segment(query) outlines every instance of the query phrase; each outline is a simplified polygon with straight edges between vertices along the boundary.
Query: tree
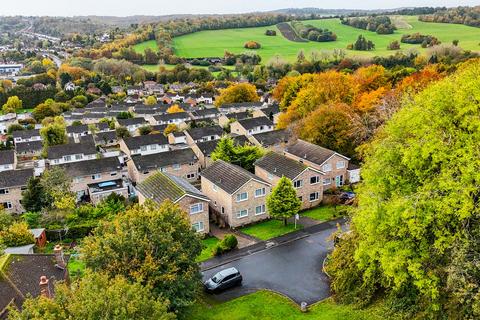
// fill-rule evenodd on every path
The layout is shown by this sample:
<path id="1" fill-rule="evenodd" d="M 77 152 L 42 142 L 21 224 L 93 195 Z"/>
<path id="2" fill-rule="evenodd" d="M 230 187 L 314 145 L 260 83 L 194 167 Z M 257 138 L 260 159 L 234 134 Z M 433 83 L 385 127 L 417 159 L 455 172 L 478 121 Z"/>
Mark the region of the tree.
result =
<path id="1" fill-rule="evenodd" d="M 236 144 L 234 140 L 230 137 L 225 136 L 221 138 L 215 149 L 211 155 L 212 160 L 222 160 L 239 166 L 249 171 L 254 172 L 254 163 L 264 155 L 264 151 L 261 147 L 245 144 L 247 145 L 240 145 Z"/>
<path id="2" fill-rule="evenodd" d="M 138 129 L 139 134 L 142 135 L 147 135 L 151 133 L 152 133 L 152 127 L 148 125 L 144 125 L 146 126 L 143 126 L 139 128 Z"/>
<path id="3" fill-rule="evenodd" d="M 66 125 L 63 117 L 58 116 L 49 121 L 44 121 L 43 126 L 40 130 L 40 134 L 42 138 L 44 149 L 46 150 L 48 147 L 62 144 L 66 144 L 68 141 L 68 137 L 66 131 Z"/>
<path id="4" fill-rule="evenodd" d="M 261 44 L 255 41 L 248 41 L 244 44 L 244 48 L 249 49 L 259 49 L 261 48 Z"/>
<path id="5" fill-rule="evenodd" d="M 14 131 L 21 131 L 25 129 L 21 124 L 17 124 L 16 123 L 12 124 L 8 127 L 7 132 L 10 136 Z"/>
<path id="6" fill-rule="evenodd" d="M 2 107 L 2 111 L 5 113 L 13 113 L 22 108 L 23 105 L 22 100 L 19 99 L 18 96 L 10 96 L 7 101 Z"/>
<path id="7" fill-rule="evenodd" d="M 254 85 L 247 83 L 240 83 L 238 84 L 234 84 L 223 90 L 222 89 L 220 96 L 216 100 L 215 104 L 218 106 L 231 103 L 250 102 L 254 102 L 259 101 L 259 97 L 256 91 L 256 87 Z"/>
<path id="8" fill-rule="evenodd" d="M 8 229 L 14 222 L 14 220 L 11 214 L 2 209 L 1 211 L 0 209 L 0 231 L 2 231 Z"/>
<path id="9" fill-rule="evenodd" d="M 183 109 L 177 104 L 175 104 L 173 105 L 167 109 L 167 113 L 171 113 L 169 114 L 176 113 L 185 112 L 184 109 Z"/>
<path id="10" fill-rule="evenodd" d="M 22 192 L 22 205 L 26 211 L 37 212 L 41 211 L 45 207 L 49 204 L 45 196 L 45 191 L 41 182 L 41 179 L 37 177 L 31 177 L 28 181 L 26 190 Z"/>
<path id="11" fill-rule="evenodd" d="M 76 197 L 71 191 L 72 178 L 68 176 L 64 169 L 58 166 L 53 166 L 43 172 L 40 183 L 44 191 L 44 194 L 46 198 L 46 202 L 50 208 L 54 209 L 65 210 L 73 210 L 75 206 L 76 201 Z"/>
<path id="12" fill-rule="evenodd" d="M 172 310 L 179 310 L 192 303 L 196 296 L 197 286 L 200 280 L 199 267 L 195 260 L 201 251 L 200 240 L 192 228 L 188 216 L 177 206 L 168 201 L 159 206 L 150 202 L 143 206 L 136 205 L 127 210 L 124 214 L 116 216 L 111 222 L 104 222 L 95 230 L 94 235 L 84 239 L 82 249 L 87 267 L 97 270 L 101 270 L 112 276 L 121 275 L 133 282 L 137 281 L 144 285 L 151 287 L 156 296 L 166 298 L 170 301 Z"/>
<path id="13" fill-rule="evenodd" d="M 145 105 L 155 105 L 157 102 L 157 100 L 155 96 L 148 96 L 145 100 Z"/>
<path id="14" fill-rule="evenodd" d="M 166 136 L 170 134 L 170 133 L 177 132 L 178 130 L 177 126 L 175 125 L 177 124 L 168 124 L 166 128 L 164 130 L 163 134 Z"/>
<path id="15" fill-rule="evenodd" d="M 278 182 L 268 197 L 266 202 L 268 210 L 270 216 L 276 219 L 283 219 L 285 227 L 287 224 L 287 219 L 297 214 L 301 206 L 301 202 L 297 195 L 296 191 L 291 180 L 287 177 L 283 176 Z"/>
<path id="16" fill-rule="evenodd" d="M 153 297 L 149 289 L 138 283 L 130 283 L 124 278 L 119 276 L 111 278 L 103 274 L 87 272 L 87 274 L 70 287 L 65 283 L 59 282 L 55 283 L 55 294 L 52 299 L 42 296 L 34 298 L 26 298 L 21 310 L 13 307 L 9 310 L 9 319 L 17 320 L 28 319 L 55 319 L 64 320 L 71 319 L 75 320 L 86 319 L 147 319 L 172 320 L 176 318 L 174 314 L 167 311 L 168 303 L 163 300 Z"/>
<path id="17" fill-rule="evenodd" d="M 116 134 L 117 138 L 123 139 L 131 136 L 131 135 L 127 128 L 123 126 L 121 126 L 116 128 Z"/>
<path id="18" fill-rule="evenodd" d="M 130 119 L 134 117 L 134 116 L 131 112 L 123 111 L 121 112 L 119 112 L 116 117 L 118 119 Z"/>
<path id="19" fill-rule="evenodd" d="M 12 224 L 6 229 L 0 232 L 0 237 L 1 241 L 5 246 L 9 247 L 13 247 L 26 245 L 36 243 L 32 233 L 29 232 L 28 225 L 24 222 L 18 222 Z"/>

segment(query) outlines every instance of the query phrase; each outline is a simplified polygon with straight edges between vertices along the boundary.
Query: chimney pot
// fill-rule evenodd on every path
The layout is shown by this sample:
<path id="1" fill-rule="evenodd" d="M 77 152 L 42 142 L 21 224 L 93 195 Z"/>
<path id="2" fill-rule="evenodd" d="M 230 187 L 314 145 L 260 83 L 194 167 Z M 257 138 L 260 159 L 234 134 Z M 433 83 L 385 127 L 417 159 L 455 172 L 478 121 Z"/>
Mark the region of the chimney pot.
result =
<path id="1" fill-rule="evenodd" d="M 54 252 L 56 263 L 56 267 L 57 267 L 61 269 L 65 269 L 66 266 L 64 258 L 63 249 L 61 245 L 56 245 L 54 248 Z"/>
<path id="2" fill-rule="evenodd" d="M 41 275 L 39 284 L 40 288 L 40 295 L 46 297 L 46 298 L 50 298 L 49 280 L 46 276 L 42 276 Z"/>

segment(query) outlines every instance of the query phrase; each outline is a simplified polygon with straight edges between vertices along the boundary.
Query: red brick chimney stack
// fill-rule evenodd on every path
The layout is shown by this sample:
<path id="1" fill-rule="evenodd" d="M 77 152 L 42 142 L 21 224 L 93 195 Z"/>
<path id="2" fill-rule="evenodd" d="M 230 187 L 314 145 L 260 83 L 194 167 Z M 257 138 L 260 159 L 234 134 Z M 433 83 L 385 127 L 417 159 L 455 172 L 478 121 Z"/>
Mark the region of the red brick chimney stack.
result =
<path id="1" fill-rule="evenodd" d="M 65 269 L 66 266 L 64 258 L 63 249 L 61 245 L 56 245 L 54 248 L 54 252 L 56 263 L 56 265 L 55 266 L 61 269 Z"/>
<path id="2" fill-rule="evenodd" d="M 49 279 L 45 276 L 41 276 L 39 285 L 40 287 L 40 295 L 46 297 L 46 298 L 50 298 L 51 297 L 49 285 Z"/>

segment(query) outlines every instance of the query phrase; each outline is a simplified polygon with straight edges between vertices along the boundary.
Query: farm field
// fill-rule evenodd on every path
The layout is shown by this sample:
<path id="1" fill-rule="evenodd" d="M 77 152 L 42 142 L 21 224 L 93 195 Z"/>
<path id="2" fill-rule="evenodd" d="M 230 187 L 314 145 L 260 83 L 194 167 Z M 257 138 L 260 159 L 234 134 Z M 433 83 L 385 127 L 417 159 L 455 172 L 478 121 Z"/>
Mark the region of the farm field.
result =
<path id="1" fill-rule="evenodd" d="M 158 49 L 157 44 L 155 40 L 150 40 L 148 41 L 142 42 L 133 46 L 133 49 L 138 53 L 142 53 L 148 48 L 152 49 L 154 51 L 158 51 Z"/>
<path id="2" fill-rule="evenodd" d="M 176 55 L 189 58 L 223 56 L 225 49 L 238 54 L 247 51 L 243 47 L 245 42 L 251 40 L 259 42 L 263 47 L 257 51 L 262 58 L 262 62 L 265 63 L 277 56 L 289 61 L 294 61 L 299 51 L 303 49 L 307 57 L 312 51 L 331 50 L 336 48 L 345 49 L 348 44 L 354 42 L 360 34 L 364 35 L 368 40 L 372 40 L 376 44 L 376 49 L 371 51 L 355 51 L 347 50 L 348 55 L 355 56 L 393 55 L 394 51 L 386 50 L 387 45 L 394 40 L 400 40 L 402 35 L 417 32 L 424 34 L 430 34 L 437 37 L 443 43 L 449 43 L 456 38 L 460 41 L 459 46 L 465 49 L 476 51 L 480 49 L 480 29 L 463 25 L 419 22 L 416 16 L 395 17 L 402 29 L 398 29 L 393 35 L 379 35 L 373 32 L 357 29 L 340 23 L 339 19 L 312 20 L 303 22 L 322 28 L 326 28 L 333 31 L 337 34 L 338 40 L 334 42 L 311 42 L 303 43 L 289 41 L 283 37 L 276 26 L 203 31 L 174 38 L 174 46 Z M 410 45 L 401 43 L 401 50 L 417 49 L 422 52 L 426 50 L 417 45 Z M 267 36 L 263 33 L 268 29 L 273 29 L 277 30 L 277 36 Z M 137 48 L 147 44 L 141 43 Z"/>

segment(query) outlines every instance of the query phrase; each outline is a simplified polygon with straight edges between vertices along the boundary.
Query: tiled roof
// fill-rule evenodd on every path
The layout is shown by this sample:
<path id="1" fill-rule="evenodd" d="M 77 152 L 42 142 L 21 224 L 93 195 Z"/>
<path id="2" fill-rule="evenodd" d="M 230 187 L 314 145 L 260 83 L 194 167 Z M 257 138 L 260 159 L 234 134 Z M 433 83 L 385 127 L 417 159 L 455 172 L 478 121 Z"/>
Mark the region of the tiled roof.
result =
<path id="1" fill-rule="evenodd" d="M 175 164 L 186 164 L 198 161 L 197 158 L 190 147 L 185 149 L 176 150 L 165 152 L 141 156 L 142 155 L 137 155 L 132 157 L 132 161 L 133 161 L 138 170 L 147 170 L 158 169 L 167 166 Z"/>
<path id="2" fill-rule="evenodd" d="M 275 131 L 263 132 L 265 133 L 254 134 L 253 136 L 262 146 L 266 147 L 271 146 L 282 143 L 287 143 L 290 137 L 290 133 L 288 131 L 284 130 L 273 130 Z"/>
<path id="3" fill-rule="evenodd" d="M 67 174 L 72 177 L 77 177 L 84 176 L 101 173 L 120 171 L 122 167 L 117 157 L 108 157 L 106 158 L 96 159 L 84 161 L 73 162 L 59 165 L 60 167 L 64 169 Z"/>
<path id="4" fill-rule="evenodd" d="M 253 118 L 243 119 L 238 121 L 241 126 L 248 130 L 256 128 L 256 127 L 264 125 L 265 126 L 273 126 L 273 122 L 267 118 L 265 117 L 256 117 L 258 118 Z"/>
<path id="5" fill-rule="evenodd" d="M 24 130 L 14 131 L 12 134 L 13 138 L 18 138 L 27 139 L 36 136 L 40 136 L 40 130 L 38 129 L 32 129 L 30 130 Z"/>
<path id="6" fill-rule="evenodd" d="M 14 150 L 2 150 L 4 151 L 0 151 L 0 165 L 2 165 L 13 164 L 15 161 L 15 154 Z"/>
<path id="7" fill-rule="evenodd" d="M 276 176 L 280 177 L 284 176 L 290 179 L 294 179 L 307 168 L 307 166 L 299 162 L 282 155 L 278 154 L 274 152 L 269 152 L 263 157 L 255 162 L 255 166 L 257 166 Z"/>
<path id="8" fill-rule="evenodd" d="M 60 145 L 52 146 L 47 148 L 48 159 L 59 159 L 65 155 L 82 154 L 96 154 L 95 144 L 90 142 L 88 143 L 71 143 Z"/>
<path id="9" fill-rule="evenodd" d="M 286 148 L 285 152 L 292 154 L 296 156 L 307 160 L 318 165 L 321 165 L 332 156 L 336 154 L 336 152 L 320 146 L 304 141 L 299 139 L 294 143 Z"/>
<path id="10" fill-rule="evenodd" d="M 155 144 L 164 145 L 168 144 L 168 139 L 162 134 L 164 133 L 160 133 L 158 134 L 151 134 L 147 135 L 139 136 L 124 138 L 124 141 L 126 145 L 130 150 L 139 148 L 142 146 L 152 145 Z"/>
<path id="11" fill-rule="evenodd" d="M 145 124 L 147 123 L 144 117 L 138 117 L 137 118 L 123 119 L 117 119 L 118 123 L 122 126 L 126 126 L 140 124 Z"/>
<path id="12" fill-rule="evenodd" d="M 17 153 L 31 152 L 34 151 L 41 151 L 43 147 L 42 141 L 40 141 L 36 140 L 38 141 L 22 142 L 17 142 L 15 145 L 15 149 Z"/>
<path id="13" fill-rule="evenodd" d="M 26 186 L 29 179 L 33 177 L 34 173 L 33 169 L 23 169 L 21 170 L 9 170 L 0 172 L 0 188 L 10 188 L 15 187 Z"/>
<path id="14" fill-rule="evenodd" d="M 197 140 L 207 136 L 211 136 L 216 135 L 220 136 L 223 134 L 223 130 L 224 129 L 217 125 L 215 126 L 203 127 L 195 128 L 187 130 L 187 133 L 191 136 L 193 140 Z"/>
<path id="15" fill-rule="evenodd" d="M 206 141 L 197 143 L 197 146 L 204 155 L 205 156 L 210 156 L 210 155 L 216 148 L 220 140 L 208 140 L 210 141 Z M 239 145 L 244 145 L 244 144 L 249 142 L 247 138 L 243 135 L 238 135 L 233 137 L 232 137 L 235 143 Z"/>

